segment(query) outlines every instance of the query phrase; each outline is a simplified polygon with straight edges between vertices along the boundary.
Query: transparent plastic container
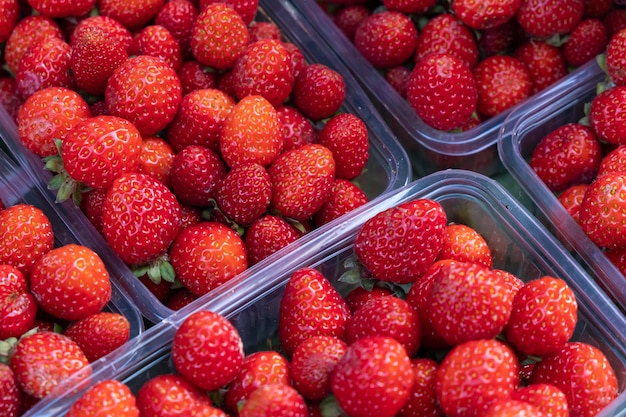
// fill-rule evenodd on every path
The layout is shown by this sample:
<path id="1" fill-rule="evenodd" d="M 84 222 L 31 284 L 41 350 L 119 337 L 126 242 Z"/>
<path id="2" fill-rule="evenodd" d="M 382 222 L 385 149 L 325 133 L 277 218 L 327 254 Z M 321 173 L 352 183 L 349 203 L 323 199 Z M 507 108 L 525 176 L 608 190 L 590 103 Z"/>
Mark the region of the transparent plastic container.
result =
<path id="1" fill-rule="evenodd" d="M 502 173 L 504 169 L 498 157 L 497 144 L 499 130 L 504 120 L 513 109 L 508 110 L 481 123 L 477 126 L 464 132 L 453 133 L 437 130 L 425 124 L 417 115 L 409 103 L 396 92 L 377 69 L 364 58 L 354 45 L 334 23 L 318 4 L 316 0 L 273 0 L 272 3 L 291 2 L 298 11 L 307 18 L 325 40 L 328 45 L 352 72 L 407 151 L 412 161 L 415 176 L 419 177 L 446 168 L 456 168 L 472 170 L 490 176 Z M 536 94 L 535 97 L 548 97 L 594 76 L 593 63 L 587 63 L 542 92 Z"/>
<path id="2" fill-rule="evenodd" d="M 35 408 L 28 415 L 62 415 L 87 387 L 105 379 L 115 379 L 125 382 L 135 393 L 149 379 L 160 374 L 175 372 L 170 355 L 171 342 L 176 330 L 188 315 L 197 310 L 211 310 L 226 316 L 239 330 L 247 353 L 271 349 L 277 339 L 279 307 L 285 284 L 294 271 L 303 267 L 317 267 L 344 295 L 351 287 L 345 283 L 339 284 L 337 279 L 345 269 L 344 262 L 353 255 L 353 242 L 360 227 L 375 214 L 401 203 L 420 198 L 434 199 L 442 204 L 450 221 L 470 225 L 485 237 L 493 252 L 494 268 L 506 269 L 526 281 L 548 275 L 563 278 L 573 289 L 578 298 L 579 320 L 573 339 L 587 342 L 601 348 L 611 362 L 618 376 L 620 393 L 626 388 L 626 319 L 594 281 L 542 224 L 535 218 L 496 182 L 478 173 L 459 170 L 444 170 L 417 180 L 402 188 L 392 191 L 357 209 L 343 218 L 332 222 L 332 228 L 315 231 L 277 253 L 276 260 L 251 274 L 244 280 L 229 282 L 215 291 L 210 299 L 197 300 L 172 315 L 94 366 L 92 378 L 86 382 L 75 378 L 61 395 Z M 626 404 L 623 395 L 610 404 L 619 408 Z M 241 294 L 234 299 L 231 294 Z"/>
<path id="3" fill-rule="evenodd" d="M 556 197 L 534 172 L 528 162 L 533 150 L 542 138 L 551 131 L 567 123 L 579 121 L 584 116 L 585 106 L 596 96 L 596 84 L 604 79 L 604 73 L 598 69 L 597 76 L 582 82 L 562 95 L 546 96 L 531 100 L 510 115 L 504 122 L 498 142 L 500 157 L 507 170 L 532 203 L 531 210 L 570 248 L 575 252 L 575 256 L 589 268 L 605 290 L 622 308 L 626 308 L 626 279 L 608 259 L 597 245 L 593 243 L 560 203 Z"/>
<path id="4" fill-rule="evenodd" d="M 368 127 L 370 143 L 370 156 L 363 173 L 355 180 L 371 200 L 382 193 L 401 187 L 413 179 L 411 164 L 406 152 L 378 113 L 365 93 L 339 60 L 325 48 L 323 41 L 317 38 L 314 30 L 292 9 L 288 11 L 282 7 L 290 5 L 266 0 L 260 0 L 256 21 L 274 21 L 281 29 L 285 38 L 298 46 L 304 54 L 308 62 L 322 63 L 342 73 L 346 83 L 346 98 L 340 111 L 354 114 L 360 117 Z M 170 315 L 173 311 L 160 302 L 133 274 L 130 270 L 112 250 L 80 210 L 70 203 L 58 205 L 58 209 L 65 219 L 68 226 L 92 245 L 103 258 L 112 272 L 113 276 L 126 291 L 136 304 L 143 315 L 150 321 L 156 323 Z M 11 156 L 28 169 L 36 179 L 45 183 L 51 178 L 51 174 L 43 170 L 43 163 L 37 156 L 26 149 L 19 140 L 16 125 L 4 109 L 0 107 L 0 143 L 8 149 Z M 210 293 L 204 297 L 213 297 Z"/>

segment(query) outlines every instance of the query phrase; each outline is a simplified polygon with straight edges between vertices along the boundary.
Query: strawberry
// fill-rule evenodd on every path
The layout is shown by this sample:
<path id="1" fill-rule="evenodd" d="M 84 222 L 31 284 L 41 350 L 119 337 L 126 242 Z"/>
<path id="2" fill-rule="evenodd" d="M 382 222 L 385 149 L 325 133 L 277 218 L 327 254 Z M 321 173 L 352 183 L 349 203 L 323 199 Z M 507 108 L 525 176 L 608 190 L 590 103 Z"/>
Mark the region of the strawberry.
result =
<path id="1" fill-rule="evenodd" d="M 475 36 L 469 28 L 457 17 L 450 13 L 441 13 L 428 20 L 422 29 L 418 36 L 414 61 L 418 62 L 427 56 L 434 53 L 445 53 L 453 56 L 459 59 L 465 63 L 471 68 L 475 66 L 479 58 L 477 42 Z"/>
<path id="2" fill-rule="evenodd" d="M 616 172 L 605 174 L 595 179 L 589 186 L 582 200 L 579 215 L 579 224 L 588 237 L 600 247 L 609 248 L 620 248 L 626 246 L 626 237 L 623 232 L 624 218 L 624 212 L 623 208 L 626 203 L 623 198 L 626 185 L 626 173 Z"/>
<path id="3" fill-rule="evenodd" d="M 459 261 L 442 265 L 435 275 L 429 297 L 430 305 L 428 309 L 428 317 L 436 333 L 440 335 L 449 345 L 456 345 L 470 340 L 487 339 L 494 338 L 503 330 L 509 319 L 515 295 L 502 277 L 496 274 L 489 268 L 478 264 Z"/>
<path id="4" fill-rule="evenodd" d="M 332 153 L 336 164 L 335 173 L 336 177 L 342 179 L 351 180 L 360 175 L 364 168 L 369 157 L 369 140 L 367 127 L 361 118 L 351 113 L 339 113 L 326 122 L 324 126 L 320 131 L 318 139 L 318 143 L 328 148 Z"/>
<path id="5" fill-rule="evenodd" d="M 364 21 L 371 13 L 369 9 L 363 5 L 349 5 L 339 9 L 331 15 L 333 22 L 349 40 L 353 42 L 356 30 L 360 23 Z"/>
<path id="6" fill-rule="evenodd" d="M 436 398 L 445 414 L 451 417 L 474 416 L 480 416 L 496 401 L 509 397 L 519 384 L 519 366 L 517 358 L 513 350 L 505 343 L 492 339 L 487 339 L 464 342 L 454 347 L 444 358 L 438 367 L 435 379 Z M 479 382 L 472 378 L 467 378 L 467 375 L 481 375 Z"/>
<path id="7" fill-rule="evenodd" d="M 379 213 L 366 221 L 357 233 L 354 243 L 355 252 L 358 259 L 374 278 L 395 283 L 410 283 L 420 276 L 432 264 L 442 247 L 447 218 L 442 206 L 434 200 L 418 199 L 403 203 Z"/>
<path id="8" fill-rule="evenodd" d="M 269 214 L 266 214 L 254 221 L 246 230 L 244 236 L 244 240 L 249 259 L 250 266 L 258 263 L 272 254 L 298 239 L 303 233 L 290 223 L 280 217 Z"/>
<path id="9" fill-rule="evenodd" d="M 167 2 L 160 8 L 154 20 L 154 24 L 162 26 L 167 29 L 178 42 L 183 61 L 192 57 L 191 46 L 191 40 L 193 25 L 199 13 L 198 9 L 193 1 L 182 0 L 181 1 Z"/>
<path id="10" fill-rule="evenodd" d="M 236 105 L 234 98 L 216 88 L 200 88 L 183 96 L 177 112 L 173 120 L 166 129 L 167 140 L 176 152 L 180 152 L 185 147 L 191 145 L 200 145 L 217 152 L 219 148 L 220 134 L 227 117 Z"/>
<path id="11" fill-rule="evenodd" d="M 73 33 L 71 40 L 71 58 L 70 65 L 77 87 L 89 94 L 100 96 L 104 94 L 108 80 L 115 70 L 128 59 L 127 45 L 122 42 L 116 33 L 95 23 L 79 25 Z"/>
<path id="12" fill-rule="evenodd" d="M 235 10 L 241 17 L 246 25 L 250 25 L 253 21 L 256 15 L 258 7 L 258 0 L 199 0 L 199 6 L 201 10 L 202 10 L 214 3 L 220 2 L 225 4 L 235 9 Z"/>
<path id="13" fill-rule="evenodd" d="M 137 392 L 136 397 L 136 403 L 141 415 L 159 417 L 167 417 L 180 416 L 183 409 L 188 412 L 192 410 L 199 404 L 211 405 L 209 397 L 200 389 L 192 384 L 180 375 L 172 373 L 163 373 L 155 376 L 146 381 Z"/>
<path id="14" fill-rule="evenodd" d="M 284 143 L 283 147 L 283 151 L 287 151 L 304 144 L 316 142 L 318 136 L 317 131 L 309 119 L 308 119 L 297 109 L 289 104 L 276 107 L 276 111 L 279 119 L 282 125 Z"/>
<path id="15" fill-rule="evenodd" d="M 392 67 L 387 69 L 384 75 L 385 79 L 396 92 L 405 100 L 407 96 L 406 93 L 408 82 L 410 76 L 411 70 L 402 64 L 401 66 Z"/>
<path id="16" fill-rule="evenodd" d="M 21 202 L 0 211 L 0 264 L 7 264 L 12 266 L 28 277 L 34 265 L 40 258 L 54 248 L 54 234 L 51 222 L 44 212 L 36 206 Z"/>
<path id="17" fill-rule="evenodd" d="M 422 14 L 427 12 L 430 7 L 434 6 L 438 2 L 435 0 L 383 0 L 383 4 L 387 9 L 409 14 L 411 13 Z"/>
<path id="18" fill-rule="evenodd" d="M 537 37 L 545 39 L 553 35 L 560 35 L 565 34 L 573 30 L 582 18 L 584 11 L 584 0 L 522 0 L 517 12 L 516 18 L 523 29 L 531 35 Z"/>
<path id="19" fill-rule="evenodd" d="M 486 417 L 518 417 L 522 416 L 531 417 L 542 417 L 543 415 L 535 406 L 524 401 L 511 399 L 499 399 L 490 406 L 481 416 Z"/>
<path id="20" fill-rule="evenodd" d="M 359 417 L 371 416 L 388 417 L 393 416 L 399 411 L 409 398 L 414 381 L 410 359 L 401 344 L 392 337 L 366 337 L 358 340 L 348 347 L 345 353 L 337 363 L 331 377 L 331 389 L 340 407 L 350 416 Z"/>
<path id="21" fill-rule="evenodd" d="M 600 140 L 608 142 L 610 144 L 617 145 L 626 144 L 626 130 L 621 127 L 621 121 L 623 117 L 621 114 L 620 109 L 626 101 L 626 86 L 619 85 L 605 90 L 597 95 L 592 99 L 588 117 L 590 125 Z"/>
<path id="22" fill-rule="evenodd" d="M 479 52 L 483 57 L 499 54 L 509 54 L 514 47 L 517 46 L 520 40 L 518 34 L 522 32 L 516 19 L 510 19 L 502 24 L 497 26 L 485 29 L 480 31 L 480 36 L 477 41 Z"/>
<path id="23" fill-rule="evenodd" d="M 206 221 L 188 227 L 180 232 L 169 249 L 169 258 L 179 281 L 192 292 L 198 295 L 204 294 L 216 288 L 247 269 L 248 261 L 245 244 L 238 234 L 231 228 L 221 223 L 210 221 Z"/>
<path id="24" fill-rule="evenodd" d="M 204 310 L 199 310 L 189 315 L 183 322 L 177 330 L 172 341 L 171 352 L 173 363 L 177 372 L 194 385 L 204 390 L 209 391 L 224 387 L 233 380 L 241 370 L 244 358 L 243 343 L 237 329 L 225 318 L 217 313 Z"/>
<path id="25" fill-rule="evenodd" d="M 240 15 L 229 4 L 219 3 L 213 3 L 201 9 L 193 25 L 191 41 L 192 53 L 196 60 L 205 65 L 220 70 L 224 70 L 232 68 L 237 60 L 244 52 L 249 42 L 249 32 L 246 24 Z M 222 42 L 213 42 L 219 38 Z"/>
<path id="26" fill-rule="evenodd" d="M 536 406 L 543 415 L 557 417 L 569 417 L 567 398 L 564 393 L 554 385 L 542 383 L 536 383 L 517 388 L 511 394 L 512 399 L 525 401 Z"/>
<path id="27" fill-rule="evenodd" d="M 598 169 L 597 176 L 603 175 L 604 173 L 615 172 L 623 171 L 626 163 L 626 145 L 621 145 L 616 147 L 612 150 L 607 153 L 603 156 Z"/>
<path id="28" fill-rule="evenodd" d="M 268 171 L 272 185 L 272 194 L 270 206 L 271 210 L 283 216 L 300 221 L 304 221 L 314 215 L 328 199 L 331 193 L 335 174 L 335 162 L 332 152 L 324 146 L 319 144 L 307 144 L 281 154 L 270 166 Z"/>
<path id="29" fill-rule="evenodd" d="M 40 14 L 51 18 L 72 17 L 79 17 L 88 14 L 95 6 L 98 0 L 81 0 L 69 2 L 63 1 L 37 0 L 29 0 L 28 2 L 30 6 Z"/>
<path id="30" fill-rule="evenodd" d="M 309 401 L 321 400 L 331 392 L 330 382 L 332 373 L 338 361 L 344 354 L 347 348 L 346 343 L 338 338 L 330 336 L 312 336 L 299 344 L 293 354 L 290 366 L 291 374 L 293 385 L 298 391 L 304 397 Z"/>
<path id="31" fill-rule="evenodd" d="M 291 384 L 290 373 L 290 364 L 284 356 L 277 352 L 276 351 L 258 351 L 245 356 L 241 369 L 235 378 L 229 385 L 224 395 L 224 405 L 226 410 L 236 413 L 240 406 L 247 400 L 251 393 L 262 385 L 271 384 L 283 384 L 287 385 Z"/>
<path id="32" fill-rule="evenodd" d="M 123 314 L 104 311 L 102 311 L 83 318 L 70 324 L 63 333 L 79 345 L 89 361 L 92 362 L 106 355 L 121 346 L 128 341 L 130 334 L 130 324 L 127 318 Z"/>
<path id="33" fill-rule="evenodd" d="M 608 35 L 610 39 L 622 29 L 626 28 L 626 10 L 619 8 L 613 8 L 602 18 L 603 22 L 607 28 Z"/>
<path id="34" fill-rule="evenodd" d="M 80 209 L 98 232 L 102 233 L 102 215 L 104 203 L 106 196 L 106 189 L 93 189 L 86 192 L 81 199 Z"/>
<path id="35" fill-rule="evenodd" d="M 496 55 L 485 58 L 474 69 L 474 76 L 478 93 L 477 109 L 482 114 L 488 117 L 495 116 L 510 108 L 530 96 L 531 92 L 531 82 L 530 75 L 524 64 L 518 59 L 512 56 L 504 55 Z"/>
<path id="36" fill-rule="evenodd" d="M 217 74 L 208 67 L 205 66 L 193 58 L 183 61 L 178 73 L 182 88 L 183 97 L 188 94 L 196 90 L 215 88 L 217 84 Z M 166 4 L 180 3 L 178 2 L 170 2 Z"/>
<path id="37" fill-rule="evenodd" d="M 118 21 L 131 30 L 135 30 L 144 26 L 154 18 L 165 1 L 163 0 L 134 0 L 130 1 L 122 0 L 98 0 L 98 7 L 100 15 L 108 16 Z"/>
<path id="38" fill-rule="evenodd" d="M 286 384 L 265 384 L 253 391 L 238 412 L 238 417 L 308 417 L 307 406 L 304 399 L 296 389 Z"/>
<path id="39" fill-rule="evenodd" d="M 306 67 L 308 64 L 303 52 L 297 45 L 288 41 L 283 42 L 283 44 L 287 49 L 290 52 L 291 56 L 292 69 L 294 76 L 294 83 L 297 76 L 298 76 L 302 69 Z"/>
<path id="40" fill-rule="evenodd" d="M 547 42 L 536 39 L 532 39 L 523 43 L 516 48 L 514 52 L 514 56 L 522 61 L 526 67 L 531 79 L 531 94 L 534 94 L 545 89 L 556 82 L 568 73 L 567 64 L 562 49 Z"/>
<path id="41" fill-rule="evenodd" d="M 417 43 L 417 29 L 408 15 L 395 11 L 385 10 L 368 16 L 356 29 L 354 37 L 354 47 L 376 68 L 386 68 L 402 64 L 414 54 Z"/>
<path id="42" fill-rule="evenodd" d="M 613 2 L 608 0 L 594 0 L 596 1 L 588 0 L 584 0 L 585 11 L 584 14 L 585 16 L 594 17 L 602 17 L 609 13 L 613 9 Z"/>
<path id="43" fill-rule="evenodd" d="M 261 95 L 251 95 L 243 98 L 236 104 L 227 116 L 221 131 L 219 142 L 221 156 L 230 168 L 244 163 L 255 162 L 265 167 L 272 163 L 281 152 L 283 148 L 282 128 L 276 111 L 272 104 Z"/>
<path id="44" fill-rule="evenodd" d="M 21 393 L 18 387 L 15 375 L 11 369 L 7 364 L 0 362 L 0 414 L 6 417 L 17 417 L 20 415 Z"/>
<path id="45" fill-rule="evenodd" d="M 23 98 L 19 93 L 17 89 L 17 83 L 14 77 L 8 76 L 0 76 L 0 104 L 4 109 L 13 121 L 17 124 L 17 119 L 20 108 L 24 102 Z"/>
<path id="46" fill-rule="evenodd" d="M 367 203 L 369 199 L 365 192 L 354 183 L 344 179 L 336 178 L 334 181 L 331 194 L 327 200 L 313 216 L 313 220 L 315 227 L 319 227 Z"/>
<path id="47" fill-rule="evenodd" d="M 346 87 L 344 78 L 340 73 L 323 64 L 317 63 L 311 63 L 301 69 L 295 79 L 294 86 L 292 92 L 292 103 L 299 111 L 307 117 L 314 120 L 319 120 L 327 118 L 336 113 L 340 108 L 344 101 L 346 93 Z"/>
<path id="48" fill-rule="evenodd" d="M 43 398 L 73 374 L 80 371 L 87 377 L 91 373 L 88 360 L 77 344 L 67 337 L 63 335 L 49 331 L 39 331 L 20 338 L 10 355 L 9 364 L 16 377 L 19 388 L 27 395 L 39 399 Z"/>
<path id="49" fill-rule="evenodd" d="M 34 266 L 30 275 L 30 289 L 40 307 L 45 311 L 60 319 L 71 321 L 81 319 L 101 311 L 110 300 L 112 291 L 108 272 L 101 258 L 92 250 L 85 246 L 74 244 L 68 244 L 53 249 L 42 256 Z"/>
<path id="50" fill-rule="evenodd" d="M 452 0 L 452 9 L 459 19 L 469 26 L 475 29 L 482 30 L 498 26 L 506 22 L 514 17 L 523 0 L 505 0 L 507 1 L 496 0 L 484 1 L 479 3 L 469 0 Z"/>
<path id="51" fill-rule="evenodd" d="M 276 23 L 268 21 L 254 21 L 249 25 L 250 43 L 253 43 L 260 40 L 269 40 L 282 41 L 282 32 L 280 28 Z"/>
<path id="52" fill-rule="evenodd" d="M 398 417 L 420 417 L 424 416 L 439 417 L 444 417 L 443 411 L 437 403 L 435 393 L 435 380 L 438 364 L 434 360 L 425 358 L 421 358 L 412 360 L 413 379 L 414 381 L 410 396 L 407 401 L 398 413 Z"/>
<path id="53" fill-rule="evenodd" d="M 19 11 L 19 5 L 17 0 L 2 0 L 0 3 L 0 43 L 5 42 L 9 37 L 13 29 L 17 23 L 20 17 Z"/>
<path id="54" fill-rule="evenodd" d="M 606 69 L 607 72 L 613 82 L 618 85 L 622 85 L 626 84 L 626 60 L 624 57 L 624 51 L 626 51 L 626 30 L 623 29 L 613 35 L 608 42 L 605 55 Z"/>
<path id="55" fill-rule="evenodd" d="M 569 37 L 563 47 L 563 53 L 568 64 L 575 67 L 580 66 L 604 52 L 609 40 L 606 27 L 599 19 L 588 18 L 581 20 L 579 24 L 569 33 Z"/>
<path id="56" fill-rule="evenodd" d="M 532 152 L 529 164 L 532 169 L 551 191 L 560 192 L 573 185 L 589 183 L 595 177 L 600 165 L 603 153 L 601 145 L 595 133 L 590 127 L 577 123 L 567 123 L 553 130 L 543 137 Z"/>
<path id="57" fill-rule="evenodd" d="M 169 143 L 160 137 L 151 136 L 142 139 L 141 149 L 136 170 L 137 172 L 141 172 L 152 176 L 168 186 L 170 186 L 170 173 L 175 156 L 175 153 Z"/>
<path id="58" fill-rule="evenodd" d="M 269 175 L 264 167 L 256 163 L 249 163 L 236 166 L 228 172 L 218 186 L 216 192 L 216 200 L 218 208 L 230 219 L 239 225 L 246 226 L 251 224 L 265 213 L 270 204 L 271 194 L 271 184 Z"/>
<path id="59" fill-rule="evenodd" d="M 208 206 L 211 199 L 215 197 L 219 185 L 226 174 L 227 169 L 224 163 L 220 158 L 219 155 L 208 148 L 197 145 L 189 145 L 177 153 L 174 157 L 170 174 L 171 189 L 180 202 L 187 205 L 199 207 L 204 207 Z"/>
<path id="60" fill-rule="evenodd" d="M 393 290 L 387 287 L 381 286 L 374 286 L 370 289 L 363 286 L 357 286 L 349 291 L 344 298 L 352 314 L 359 308 L 374 298 L 385 296 L 390 296 L 394 295 Z"/>
<path id="61" fill-rule="evenodd" d="M 579 215 L 581 204 L 588 187 L 588 184 L 577 184 L 569 187 L 562 192 L 557 196 L 558 201 L 560 202 L 572 217 L 577 223 L 579 220 Z"/>
<path id="62" fill-rule="evenodd" d="M 184 307 L 200 297 L 183 287 L 181 288 L 177 288 L 172 291 L 165 304 L 170 309 L 176 311 Z"/>
<path id="63" fill-rule="evenodd" d="M 118 177 L 108 189 L 103 208 L 103 234 L 107 242 L 119 257 L 129 265 L 140 265 L 152 261 L 165 254 L 167 249 L 182 227 L 180 205 L 171 191 L 161 182 L 145 174 L 137 173 L 128 173 Z"/>
<path id="64" fill-rule="evenodd" d="M 281 346 L 288 355 L 293 354 L 299 344 L 308 338 L 314 336 L 330 336 L 342 338 L 350 312 L 346 302 L 321 272 L 311 268 L 301 268 L 292 273 L 286 285 L 285 290 L 280 302 L 278 330 Z"/>
<path id="65" fill-rule="evenodd" d="M 594 346 L 583 342 L 568 342 L 563 348 L 558 351 L 543 357 L 541 361 L 536 364 L 531 375 L 529 384 L 545 383 L 554 385 L 564 393 L 567 399 L 569 414 L 573 416 L 589 417 L 594 416 L 617 397 L 618 390 L 616 374 L 607 358 L 601 350 Z"/>
<path id="66" fill-rule="evenodd" d="M 467 121 L 476 109 L 478 94 L 474 77 L 470 69 L 460 60 L 449 54 L 437 54 L 429 55 L 419 61 L 411 73 L 407 87 L 407 100 L 416 113 L 427 125 L 440 130 L 448 130 L 458 127 Z"/>
<path id="67" fill-rule="evenodd" d="M 294 82 L 294 74 L 292 70 L 291 54 L 283 45 L 281 40 L 269 39 L 262 39 L 250 43 L 244 52 L 237 60 L 232 70 L 234 79 L 234 89 L 236 97 L 240 100 L 249 95 L 260 95 L 275 107 L 284 103 L 291 93 Z"/>
<path id="68" fill-rule="evenodd" d="M 463 224 L 457 224 L 451 223 L 446 228 L 446 232 L 444 238 L 444 244 L 437 257 L 438 260 L 443 259 L 452 259 L 460 261 L 473 262 L 491 268 L 493 263 L 492 254 L 487 242 L 474 228 Z"/>
<path id="69" fill-rule="evenodd" d="M 0 327 L 0 340 L 4 340 L 12 337 L 18 337 L 34 327 L 37 310 L 37 304 L 35 298 L 30 292 L 27 278 L 16 268 L 7 264 L 0 264 L 0 316 L 2 320 Z"/>
<path id="70" fill-rule="evenodd" d="M 129 53 L 132 55 L 147 55 L 160 58 L 170 65 L 174 71 L 178 71 L 182 64 L 182 53 L 177 39 L 165 27 L 154 24 L 146 26 L 134 35 Z"/>
<path id="71" fill-rule="evenodd" d="M 96 383 L 84 392 L 79 399 L 74 402 L 68 411 L 65 417 L 85 417 L 99 414 L 114 415 L 120 417 L 139 417 L 140 411 L 137 406 L 135 396 L 125 384 L 116 380 L 106 379 Z"/>

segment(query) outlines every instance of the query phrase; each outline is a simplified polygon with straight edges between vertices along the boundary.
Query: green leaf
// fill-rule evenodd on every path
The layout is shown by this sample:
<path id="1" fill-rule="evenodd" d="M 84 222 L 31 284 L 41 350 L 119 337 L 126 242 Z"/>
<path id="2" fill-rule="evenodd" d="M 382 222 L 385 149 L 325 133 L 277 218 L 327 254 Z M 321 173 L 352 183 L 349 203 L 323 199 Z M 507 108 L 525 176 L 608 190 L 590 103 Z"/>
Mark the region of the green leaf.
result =
<path id="1" fill-rule="evenodd" d="M 160 271 L 160 275 L 162 279 L 168 282 L 173 283 L 175 282 L 176 275 L 174 269 L 170 263 L 171 262 L 165 261 L 160 263 L 159 267 Z"/>

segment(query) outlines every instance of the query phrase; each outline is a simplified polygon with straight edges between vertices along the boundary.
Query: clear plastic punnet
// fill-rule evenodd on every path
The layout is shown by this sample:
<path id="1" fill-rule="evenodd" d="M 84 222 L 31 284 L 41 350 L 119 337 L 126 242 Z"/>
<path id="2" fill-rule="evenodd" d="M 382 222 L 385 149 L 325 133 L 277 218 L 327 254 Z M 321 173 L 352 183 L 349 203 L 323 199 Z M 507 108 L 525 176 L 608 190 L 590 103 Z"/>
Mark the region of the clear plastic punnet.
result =
<path id="1" fill-rule="evenodd" d="M 63 394 L 33 408 L 26 416 L 43 415 L 62 415 L 86 388 L 104 379 L 116 379 L 125 383 L 136 393 L 145 382 L 156 375 L 175 372 L 171 359 L 171 342 L 178 327 L 191 313 L 201 310 L 215 311 L 227 317 L 241 333 L 246 353 L 271 349 L 277 341 L 279 307 L 284 288 L 292 273 L 302 267 L 313 267 L 323 273 L 343 295 L 354 285 L 337 280 L 347 267 L 345 262 L 354 256 L 353 242 L 361 226 L 375 214 L 404 202 L 420 198 L 434 199 L 444 206 L 449 222 L 463 223 L 473 227 L 484 237 L 492 250 L 494 268 L 506 269 L 526 282 L 547 275 L 562 278 L 573 288 L 578 302 L 578 323 L 572 339 L 592 344 L 605 353 L 617 375 L 621 394 L 626 387 L 626 318 L 581 266 L 540 222 L 533 216 L 497 182 L 479 173 L 450 169 L 431 174 L 377 198 L 344 217 L 333 221 L 329 229 L 312 233 L 275 254 L 274 261 L 249 274 L 248 279 L 229 282 L 216 290 L 212 297 L 197 300 L 176 312 L 94 366 L 91 378 L 87 380 L 76 377 Z M 608 410 L 623 408 L 626 403 L 624 393 L 610 404 Z M 606 410 L 598 416 L 607 417 L 612 413 Z"/>
<path id="2" fill-rule="evenodd" d="M 411 164 L 407 153 L 373 106 L 369 98 L 341 62 L 326 48 L 324 43 L 307 23 L 288 3 L 278 3 L 268 0 L 260 0 L 256 21 L 274 21 L 282 31 L 284 38 L 294 43 L 300 48 L 308 62 L 324 64 L 343 74 L 346 84 L 346 98 L 343 105 L 339 111 L 355 114 L 363 120 L 368 128 L 370 143 L 370 157 L 362 174 L 355 180 L 370 199 L 406 184 L 413 179 Z M 67 201 L 57 206 L 68 227 L 97 249 L 111 270 L 113 277 L 125 290 L 136 304 L 143 315 L 151 322 L 158 322 L 174 312 L 163 304 L 134 276 L 132 272 L 113 251 L 80 210 Z M 0 107 L 0 146 L 4 145 L 10 155 L 28 170 L 34 178 L 45 183 L 51 178 L 51 174 L 43 169 L 43 163 L 37 156 L 26 149 L 19 140 L 16 125 L 4 109 Z"/>

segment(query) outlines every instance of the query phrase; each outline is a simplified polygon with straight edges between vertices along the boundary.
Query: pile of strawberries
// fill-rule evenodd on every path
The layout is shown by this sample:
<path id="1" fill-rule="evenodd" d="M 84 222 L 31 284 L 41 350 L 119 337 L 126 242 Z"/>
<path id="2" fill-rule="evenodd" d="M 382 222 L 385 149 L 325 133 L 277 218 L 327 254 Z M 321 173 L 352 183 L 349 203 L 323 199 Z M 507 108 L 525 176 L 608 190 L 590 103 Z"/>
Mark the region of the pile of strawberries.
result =
<path id="1" fill-rule="evenodd" d="M 485 0 L 481 1 L 467 0 L 439 1 L 435 0 L 318 0 L 319 4 L 357 49 L 385 78 L 396 91 L 405 99 L 428 126 L 445 131 L 467 130 L 504 111 L 562 78 L 572 69 L 580 66 L 604 51 L 610 37 L 626 26 L 626 10 L 611 0 Z"/>
<path id="2" fill-rule="evenodd" d="M 367 202 L 369 198 L 353 180 L 362 173 L 369 158 L 368 128 L 358 115 L 342 112 L 347 84 L 339 72 L 323 64 L 307 62 L 298 47 L 285 39 L 277 24 L 257 18 L 258 1 L 190 1 L 138 0 L 134 2 L 95 0 L 77 2 L 1 0 L 3 58 L 9 73 L 1 77 L 1 102 L 15 118 L 21 143 L 44 160 L 46 169 L 56 173 L 48 186 L 56 191 L 58 202 L 72 198 L 119 256 L 163 303 L 174 310 L 211 290 L 305 234 Z"/>
<path id="3" fill-rule="evenodd" d="M 352 262 L 357 269 L 344 272 L 352 277 L 327 277 L 317 269 L 303 267 L 290 274 L 280 301 L 277 336 L 280 348 L 244 353 L 258 347 L 248 346 L 230 321 L 215 312 L 198 311 L 185 318 L 173 337 L 171 347 L 171 372 L 149 376 L 135 392 L 117 380 L 106 380 L 93 385 L 73 406 L 68 416 L 82 416 L 106 404 L 111 410 L 118 407 L 130 416 L 174 416 L 182 406 L 192 415 L 213 416 L 346 416 L 355 417 L 430 416 L 469 417 L 488 416 L 593 416 L 618 396 L 617 376 L 604 352 L 590 343 L 571 340 L 578 320 L 576 295 L 562 278 L 544 276 L 524 282 L 512 273 L 492 267 L 492 251 L 480 233 L 468 226 L 449 222 L 441 205 L 434 200 L 418 199 L 399 204 L 372 217 L 360 228 L 353 243 Z M 362 282 L 343 295 L 331 283 L 353 282 L 356 271 Z"/>

